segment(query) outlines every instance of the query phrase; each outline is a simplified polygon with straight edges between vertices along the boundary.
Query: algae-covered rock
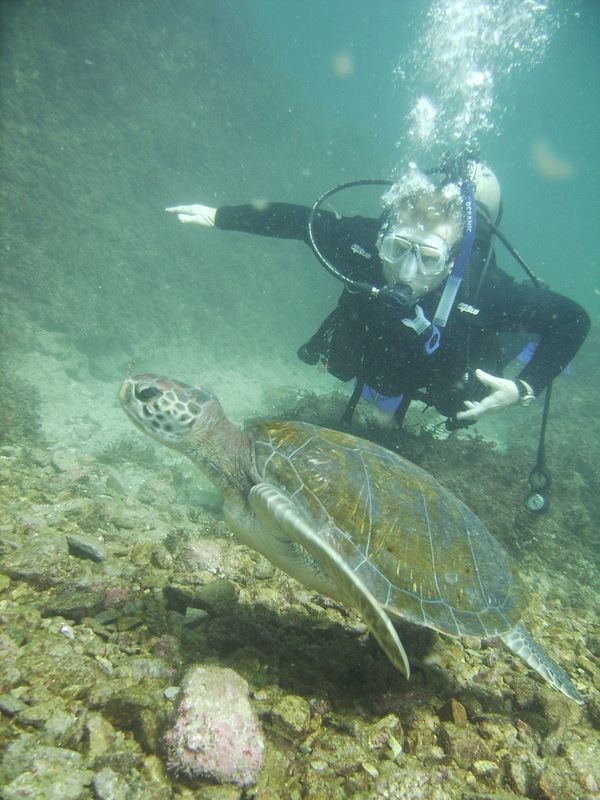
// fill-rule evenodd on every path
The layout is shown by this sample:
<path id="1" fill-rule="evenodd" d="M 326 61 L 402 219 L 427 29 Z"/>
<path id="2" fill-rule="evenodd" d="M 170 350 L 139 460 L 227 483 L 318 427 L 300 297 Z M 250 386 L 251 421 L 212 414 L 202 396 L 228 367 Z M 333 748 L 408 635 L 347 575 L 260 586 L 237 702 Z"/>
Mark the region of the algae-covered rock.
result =
<path id="1" fill-rule="evenodd" d="M 66 538 L 69 554 L 81 559 L 86 559 L 98 563 L 106 560 L 107 555 L 105 550 L 99 543 L 96 538 L 79 534 L 67 534 Z"/>
<path id="2" fill-rule="evenodd" d="M 238 800 L 241 796 L 241 790 L 233 785 L 224 785 L 222 786 L 208 786 L 198 790 L 194 796 L 194 800 Z"/>
<path id="3" fill-rule="evenodd" d="M 555 761 L 552 761 L 545 765 L 539 779 L 538 786 L 538 797 L 544 800 L 565 800 L 568 798 L 578 798 L 582 796 L 581 789 L 579 785 L 574 781 L 568 770 L 565 770 L 563 766 Z"/>
<path id="4" fill-rule="evenodd" d="M 190 797 L 179 793 L 175 795 L 157 757 L 149 756 L 140 764 L 136 766 L 115 760 L 114 764 L 107 764 L 103 766 L 96 772 L 93 782 L 93 794 L 94 800 L 169 800 L 173 797 Z"/>
<path id="5" fill-rule="evenodd" d="M 255 783 L 262 767 L 264 755 L 264 743 L 259 723 L 248 701 L 248 683 L 231 669 L 207 666 L 198 666 L 190 669 L 184 678 L 180 699 L 173 726 L 164 737 L 168 768 L 178 774 L 191 778 L 205 777 L 220 783 L 231 783 L 245 788 Z"/>
<path id="6" fill-rule="evenodd" d="M 294 695 L 285 695 L 273 706 L 272 713 L 272 720 L 276 728 L 285 736 L 301 736 L 306 733 L 310 722 L 310 710 L 308 702 L 304 698 Z"/>
<path id="7" fill-rule="evenodd" d="M 192 588 L 175 585 L 168 585 L 164 587 L 163 592 L 169 606 L 183 613 L 188 608 L 200 609 L 213 615 L 225 612 L 237 601 L 239 594 L 237 587 L 229 581 L 224 579 L 216 579 L 204 585 L 196 586 Z"/>
<path id="8" fill-rule="evenodd" d="M 461 727 L 453 723 L 447 722 L 440 727 L 438 737 L 439 743 L 445 753 L 453 759 L 461 767 L 468 770 L 476 761 L 492 761 L 492 752 L 489 746 L 475 731 L 472 727 Z"/>
<path id="9" fill-rule="evenodd" d="M 496 762 L 484 759 L 473 762 L 472 768 L 471 768 L 474 775 L 485 783 L 496 785 L 499 783 L 501 776 L 501 770 L 499 766 Z"/>
<path id="10" fill-rule="evenodd" d="M 115 727 L 121 730 L 131 731 L 142 748 L 148 753 L 154 753 L 158 750 L 161 707 L 161 693 L 152 685 L 148 685 L 145 681 L 138 684 L 117 690 L 106 702 L 104 708 L 105 713 Z"/>
<path id="11" fill-rule="evenodd" d="M 25 798 L 36 798 L 36 800 L 79 800 L 88 796 L 87 789 L 93 778 L 93 772 L 85 768 L 84 760 L 81 754 L 73 750 L 39 744 L 32 735 L 22 735 L 7 747 L 0 766 L 0 783 L 4 800 L 21 800 Z"/>
<path id="12" fill-rule="evenodd" d="M 452 722 L 457 725 L 463 727 L 467 724 L 467 712 L 463 704 L 454 698 L 451 698 L 448 702 L 444 704 L 438 713 L 440 720 Z"/>
<path id="13" fill-rule="evenodd" d="M 77 589 L 67 586 L 49 592 L 43 603 L 43 610 L 44 616 L 59 616 L 80 622 L 84 617 L 93 616 L 105 605 L 105 593 L 101 590 L 94 590 L 87 588 Z"/>
<path id="14" fill-rule="evenodd" d="M 103 767 L 94 777 L 93 785 L 96 796 L 101 800 L 128 800 L 130 793 L 129 785 L 125 779 L 109 767 Z"/>

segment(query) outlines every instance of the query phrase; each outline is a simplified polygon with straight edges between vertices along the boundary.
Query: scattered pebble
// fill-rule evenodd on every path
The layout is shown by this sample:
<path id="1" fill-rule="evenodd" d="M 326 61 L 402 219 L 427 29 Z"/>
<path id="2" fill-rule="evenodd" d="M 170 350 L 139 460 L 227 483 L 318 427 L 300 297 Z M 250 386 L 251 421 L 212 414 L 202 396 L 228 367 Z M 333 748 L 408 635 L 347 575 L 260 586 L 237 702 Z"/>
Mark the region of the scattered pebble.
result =
<path id="1" fill-rule="evenodd" d="M 96 540 L 91 537 L 73 534 L 67 534 L 66 537 L 68 548 L 68 552 L 73 556 L 84 559 L 88 559 L 94 562 L 101 562 L 105 560 L 107 556 L 104 548 Z"/>

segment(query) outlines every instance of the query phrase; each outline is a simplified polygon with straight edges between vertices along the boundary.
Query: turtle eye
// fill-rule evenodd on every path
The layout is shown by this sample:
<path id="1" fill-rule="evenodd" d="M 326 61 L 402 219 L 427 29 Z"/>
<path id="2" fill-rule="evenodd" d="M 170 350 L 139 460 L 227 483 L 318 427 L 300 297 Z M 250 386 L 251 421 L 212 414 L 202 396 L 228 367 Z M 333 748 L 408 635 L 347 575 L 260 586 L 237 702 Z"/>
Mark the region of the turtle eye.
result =
<path id="1" fill-rule="evenodd" d="M 142 402 L 146 402 L 161 394 L 161 392 L 159 389 L 152 387 L 146 387 L 146 388 L 139 390 L 136 388 L 134 393 L 136 398 Z"/>

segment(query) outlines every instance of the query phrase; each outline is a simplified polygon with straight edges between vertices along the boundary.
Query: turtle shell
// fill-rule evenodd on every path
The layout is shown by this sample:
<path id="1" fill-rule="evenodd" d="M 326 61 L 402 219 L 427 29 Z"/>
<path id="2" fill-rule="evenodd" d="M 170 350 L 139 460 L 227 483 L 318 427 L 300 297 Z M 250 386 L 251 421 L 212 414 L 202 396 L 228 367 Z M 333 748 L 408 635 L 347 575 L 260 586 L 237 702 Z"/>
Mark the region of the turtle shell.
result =
<path id="1" fill-rule="evenodd" d="M 462 502 L 425 471 L 391 451 L 349 434 L 298 422 L 269 422 L 254 427 L 256 465 L 261 478 L 292 498 L 307 521 L 328 538 L 338 553 L 355 571 L 389 614 L 448 634 L 486 637 L 507 632 L 516 625 L 527 602 L 527 593 L 505 551 L 473 513 Z"/>

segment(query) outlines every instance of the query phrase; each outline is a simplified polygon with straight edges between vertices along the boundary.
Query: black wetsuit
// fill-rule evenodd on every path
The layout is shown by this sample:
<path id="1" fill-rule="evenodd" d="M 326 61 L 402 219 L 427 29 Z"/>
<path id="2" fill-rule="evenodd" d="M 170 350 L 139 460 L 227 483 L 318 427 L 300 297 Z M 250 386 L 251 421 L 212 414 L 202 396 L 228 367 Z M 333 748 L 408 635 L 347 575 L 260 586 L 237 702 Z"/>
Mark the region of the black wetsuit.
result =
<path id="1" fill-rule="evenodd" d="M 499 376 L 505 363 L 500 346 L 501 334 L 527 334 L 538 341 L 534 355 L 517 376 L 529 383 L 537 395 L 564 369 L 578 351 L 588 332 L 590 321 L 584 309 L 571 300 L 544 288 L 536 288 L 530 282 L 518 283 L 499 268 L 492 252 L 483 280 L 477 285 L 489 252 L 489 237 L 478 233 L 459 293 L 437 350 L 428 356 L 424 347 L 429 334 L 419 335 L 402 321 L 405 311 L 395 303 L 344 289 L 335 310 L 308 344 L 309 352 L 321 355 L 331 373 L 342 380 L 356 378 L 385 396 L 421 397 L 445 415 L 452 416 L 462 408 L 467 395 L 482 397 L 486 392 L 482 386 L 479 396 L 463 383 L 465 374 L 479 367 Z M 354 279 L 382 285 L 382 270 L 376 247 L 381 220 L 362 217 L 340 217 L 328 212 L 319 212 L 315 224 L 315 237 L 323 254 L 345 274 Z M 249 206 L 223 206 L 217 210 L 215 224 L 217 228 L 274 237 L 302 240 L 308 244 L 308 207 L 272 202 L 264 208 Z M 428 320 L 433 320 L 443 286 L 418 301 Z"/>

